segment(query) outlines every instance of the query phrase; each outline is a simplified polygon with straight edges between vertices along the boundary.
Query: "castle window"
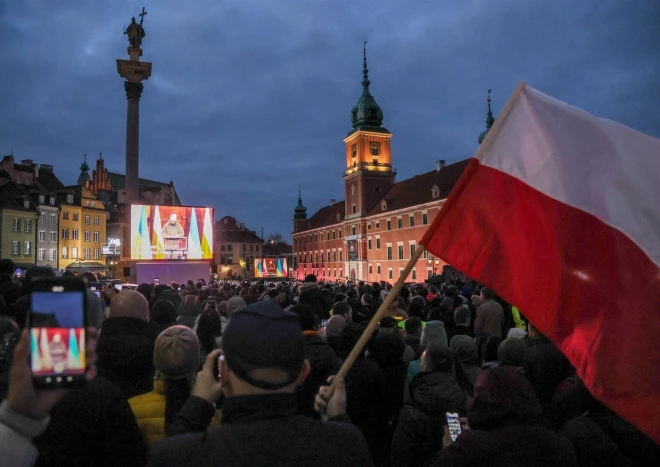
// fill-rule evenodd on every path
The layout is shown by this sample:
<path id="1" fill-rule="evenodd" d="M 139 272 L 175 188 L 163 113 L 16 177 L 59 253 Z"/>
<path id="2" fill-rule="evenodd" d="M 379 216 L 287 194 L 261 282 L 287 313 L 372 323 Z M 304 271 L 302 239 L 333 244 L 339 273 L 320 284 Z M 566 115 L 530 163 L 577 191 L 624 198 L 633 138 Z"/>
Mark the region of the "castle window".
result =
<path id="1" fill-rule="evenodd" d="M 380 152 L 380 142 L 375 141 L 371 141 L 373 142 L 370 142 L 370 152 L 373 157 L 376 158 L 379 156 Z"/>
<path id="2" fill-rule="evenodd" d="M 352 158 L 356 158 L 357 156 L 357 144 L 353 144 L 351 147 L 351 152 Z"/>
<path id="3" fill-rule="evenodd" d="M 352 213 L 355 214 L 356 212 L 356 205 L 354 204 L 352 204 Z"/>
<path id="4" fill-rule="evenodd" d="M 440 191 L 437 185 L 434 185 L 432 188 L 432 198 L 435 199 L 439 197 L 440 195 Z"/>
<path id="5" fill-rule="evenodd" d="M 387 208 L 387 203 L 384 199 L 383 201 L 382 199 L 381 206 L 382 211 L 385 211 Z M 378 228 L 378 225 L 377 226 Z"/>

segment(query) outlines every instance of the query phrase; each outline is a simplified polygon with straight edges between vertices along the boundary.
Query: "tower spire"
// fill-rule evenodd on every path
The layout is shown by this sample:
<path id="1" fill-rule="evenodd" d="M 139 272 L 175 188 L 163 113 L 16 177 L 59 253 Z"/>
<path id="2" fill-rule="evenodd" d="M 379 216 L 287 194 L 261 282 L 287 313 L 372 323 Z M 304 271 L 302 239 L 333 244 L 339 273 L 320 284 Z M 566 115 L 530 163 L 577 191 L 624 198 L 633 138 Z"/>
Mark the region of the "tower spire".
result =
<path id="1" fill-rule="evenodd" d="M 366 46 L 368 42 L 366 39 L 363 43 L 363 78 L 362 85 L 364 89 L 367 94 L 369 92 L 369 88 L 370 82 L 368 76 L 367 58 L 366 55 Z"/>
<path id="2" fill-rule="evenodd" d="M 491 95 L 492 89 L 488 90 L 487 100 L 488 110 L 486 122 L 486 126 L 487 130 L 490 130 L 494 122 L 494 118 L 491 109 Z"/>
<path id="3" fill-rule="evenodd" d="M 77 181 L 78 185 L 85 186 L 90 179 L 89 172 L 89 167 L 86 160 L 86 152 L 84 155 L 84 160 L 80 167 L 80 175 Z"/>
<path id="4" fill-rule="evenodd" d="M 294 219 L 306 219 L 306 214 L 307 208 L 303 205 L 301 195 L 301 188 L 299 185 L 299 190 L 298 203 L 294 210 Z"/>
<path id="5" fill-rule="evenodd" d="M 484 139 L 494 123 L 495 119 L 492 113 L 491 106 L 491 95 L 492 89 L 488 89 L 487 100 L 487 107 L 488 109 L 486 121 L 486 130 L 481 133 L 478 138 L 479 145 Z"/>

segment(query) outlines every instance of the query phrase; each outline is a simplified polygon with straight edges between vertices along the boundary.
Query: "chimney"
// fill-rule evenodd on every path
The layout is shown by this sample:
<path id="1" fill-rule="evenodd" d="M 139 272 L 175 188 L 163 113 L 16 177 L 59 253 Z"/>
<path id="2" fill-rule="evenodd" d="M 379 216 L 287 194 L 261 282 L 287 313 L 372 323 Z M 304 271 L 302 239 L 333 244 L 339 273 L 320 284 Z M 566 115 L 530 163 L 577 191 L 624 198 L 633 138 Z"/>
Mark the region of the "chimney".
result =
<path id="1" fill-rule="evenodd" d="M 440 171 L 440 170 L 446 166 L 446 161 L 444 160 L 437 160 L 436 165 L 436 169 L 439 173 Z"/>
<path id="2" fill-rule="evenodd" d="M 334 205 L 336 203 L 336 199 L 332 198 L 334 199 L 330 199 L 330 205 Z"/>

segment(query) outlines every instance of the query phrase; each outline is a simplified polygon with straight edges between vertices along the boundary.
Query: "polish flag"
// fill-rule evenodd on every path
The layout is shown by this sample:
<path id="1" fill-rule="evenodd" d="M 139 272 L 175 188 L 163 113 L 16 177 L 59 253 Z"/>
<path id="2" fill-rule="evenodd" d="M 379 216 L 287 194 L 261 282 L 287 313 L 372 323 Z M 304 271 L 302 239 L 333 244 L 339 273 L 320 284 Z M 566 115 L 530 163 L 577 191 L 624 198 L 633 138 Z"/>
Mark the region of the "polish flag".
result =
<path id="1" fill-rule="evenodd" d="M 598 118 L 520 83 L 420 243 L 431 252 L 470 277 L 489 286 L 507 301 L 516 305 L 532 323 L 564 352 L 594 396 L 660 443 L 660 352 L 657 342 L 660 331 L 660 141 L 612 121 Z"/>

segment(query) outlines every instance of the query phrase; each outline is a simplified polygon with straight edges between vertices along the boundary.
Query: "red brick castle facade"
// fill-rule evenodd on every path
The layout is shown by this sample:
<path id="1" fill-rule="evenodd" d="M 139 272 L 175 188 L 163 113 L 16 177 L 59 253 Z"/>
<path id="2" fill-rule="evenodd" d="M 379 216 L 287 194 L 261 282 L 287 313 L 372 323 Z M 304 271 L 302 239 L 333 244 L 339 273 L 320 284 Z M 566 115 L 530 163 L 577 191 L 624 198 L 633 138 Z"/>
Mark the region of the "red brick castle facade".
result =
<path id="1" fill-rule="evenodd" d="M 293 251 L 297 264 L 294 276 L 301 278 L 313 273 L 321 280 L 329 281 L 344 280 L 382 281 L 393 282 L 398 279 L 424 233 L 436 215 L 466 166 L 467 160 L 448 165 L 439 160 L 435 170 L 395 183 L 396 173 L 393 169 L 390 145 L 391 133 L 383 127 L 383 113 L 370 92 L 366 56 L 364 50 L 362 94 L 352 113 L 352 130 L 344 140 L 346 147 L 346 170 L 343 176 L 345 188 L 345 200 L 324 207 L 308 218 L 300 196 L 294 212 Z M 443 263 L 426 253 L 417 263 L 406 281 L 421 282 L 442 269 Z M 480 143 L 494 121 L 489 105 L 486 131 L 479 138 Z"/>

